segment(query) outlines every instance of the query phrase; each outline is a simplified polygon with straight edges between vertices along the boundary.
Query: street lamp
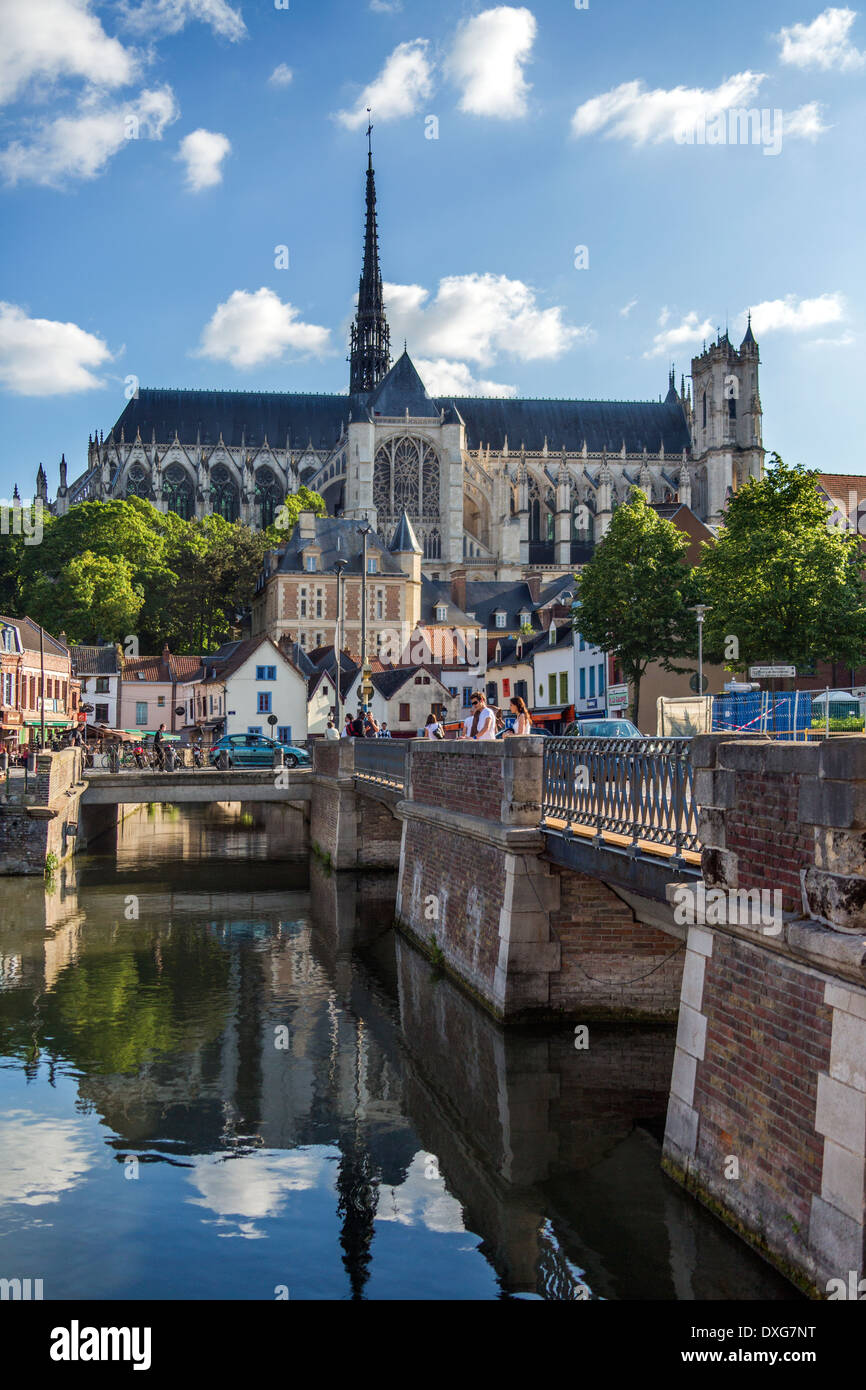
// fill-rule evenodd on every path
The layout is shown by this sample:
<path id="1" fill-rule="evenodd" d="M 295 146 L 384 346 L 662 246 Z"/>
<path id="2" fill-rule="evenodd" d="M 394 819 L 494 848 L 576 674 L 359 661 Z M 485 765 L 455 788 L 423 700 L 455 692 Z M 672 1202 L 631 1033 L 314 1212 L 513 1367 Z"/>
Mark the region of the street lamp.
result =
<path id="1" fill-rule="evenodd" d="M 334 567 L 337 578 L 337 640 L 336 663 L 336 702 L 337 724 L 338 731 L 342 733 L 341 660 L 343 642 L 343 626 L 344 622 L 343 607 L 343 590 L 344 580 L 343 573 L 348 562 L 344 559 L 336 559 Z"/>
<path id="2" fill-rule="evenodd" d="M 577 688 L 577 650 L 576 631 L 574 621 L 576 594 L 570 590 L 565 590 L 559 596 L 559 603 L 563 606 L 572 604 L 572 672 L 571 689 L 572 697 L 571 704 L 574 710 L 575 720 L 577 716 L 576 706 Z"/>
<path id="3" fill-rule="evenodd" d="M 369 704 L 368 699 L 370 693 L 368 663 L 367 658 L 367 608 L 366 591 L 367 569 L 367 540 L 372 531 L 369 521 L 365 518 L 364 522 L 357 528 L 362 538 L 361 633 L 361 699 L 364 712 L 368 711 Z"/>
<path id="4" fill-rule="evenodd" d="M 697 604 L 692 609 L 696 617 L 698 628 L 698 694 L 702 696 L 704 692 L 703 663 L 703 640 L 702 633 L 704 618 L 710 610 L 709 605 Z"/>

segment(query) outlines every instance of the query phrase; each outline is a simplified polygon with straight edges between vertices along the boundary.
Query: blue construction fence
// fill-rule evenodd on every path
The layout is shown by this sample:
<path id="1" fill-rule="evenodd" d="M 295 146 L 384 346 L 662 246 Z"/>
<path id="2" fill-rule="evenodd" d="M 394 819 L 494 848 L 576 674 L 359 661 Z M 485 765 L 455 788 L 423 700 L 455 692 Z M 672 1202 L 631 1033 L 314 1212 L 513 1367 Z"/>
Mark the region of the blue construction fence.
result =
<path id="1" fill-rule="evenodd" d="M 866 691 L 852 689 L 846 690 L 835 689 L 828 691 L 761 691 L 724 693 L 713 698 L 713 731 L 732 731 L 763 734 L 790 740 L 863 732 L 866 707 Z"/>

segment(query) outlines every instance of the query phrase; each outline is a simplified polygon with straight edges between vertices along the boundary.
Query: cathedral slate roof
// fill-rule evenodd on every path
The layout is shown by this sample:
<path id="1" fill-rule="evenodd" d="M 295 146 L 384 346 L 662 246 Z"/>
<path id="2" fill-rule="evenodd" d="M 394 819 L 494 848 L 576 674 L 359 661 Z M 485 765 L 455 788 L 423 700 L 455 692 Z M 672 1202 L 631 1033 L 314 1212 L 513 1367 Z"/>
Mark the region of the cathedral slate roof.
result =
<path id="1" fill-rule="evenodd" d="M 498 398 L 449 398 L 438 398 L 440 407 L 455 406 L 466 425 L 466 445 L 471 451 L 489 445 L 498 452 L 507 437 L 510 452 L 515 455 L 523 445 L 528 452 L 542 452 L 546 438 L 550 453 L 558 453 L 564 445 L 569 453 L 580 452 L 585 441 L 589 453 L 597 453 L 604 449 L 613 454 L 619 453 L 624 441 L 627 453 L 657 452 L 662 441 L 666 453 L 675 454 L 691 449 L 691 439 L 681 404 L 670 400 L 662 402 L 623 402 Z"/>
<path id="2" fill-rule="evenodd" d="M 408 353 L 406 350 L 367 399 L 369 408 L 374 415 L 391 416 L 403 416 L 408 408 L 409 416 L 439 419 L 441 408 L 429 395 Z"/>
<path id="3" fill-rule="evenodd" d="M 333 448 L 342 434 L 351 410 L 355 420 L 364 413 L 363 398 L 353 398 L 346 395 L 330 395 L 227 391 L 152 389 L 141 388 L 137 397 L 129 401 L 114 427 L 115 441 L 119 440 L 122 428 L 127 444 L 132 444 L 138 431 L 144 444 L 150 444 L 154 432 L 159 443 L 171 442 L 177 434 L 182 444 L 194 444 L 198 437 L 203 445 L 216 446 L 221 436 L 228 447 L 260 446 L 266 437 L 271 446 L 302 450 L 310 443 L 318 450 Z"/>
<path id="4" fill-rule="evenodd" d="M 579 453 L 585 441 L 589 452 L 619 454 L 624 441 L 627 453 L 657 452 L 661 442 L 667 454 L 678 455 L 692 445 L 681 403 L 670 397 L 662 402 L 618 402 L 477 397 L 430 397 L 408 354 L 404 353 L 377 388 L 366 396 L 184 390 L 141 389 L 137 399 L 130 400 L 114 426 L 115 441 L 122 431 L 128 445 L 139 432 L 143 443 L 149 444 L 154 433 L 162 445 L 177 436 L 183 444 L 217 445 L 221 434 L 227 447 L 260 447 L 266 437 L 270 446 L 301 451 L 310 443 L 318 451 L 333 449 L 351 418 L 356 420 L 370 413 L 388 417 L 411 416 L 438 420 L 442 410 L 449 421 L 456 411 L 465 423 L 467 449 L 489 446 L 498 452 L 507 442 L 513 456 L 523 446 L 531 453 L 541 452 L 546 442 L 553 455 L 564 446 L 569 453 Z"/>

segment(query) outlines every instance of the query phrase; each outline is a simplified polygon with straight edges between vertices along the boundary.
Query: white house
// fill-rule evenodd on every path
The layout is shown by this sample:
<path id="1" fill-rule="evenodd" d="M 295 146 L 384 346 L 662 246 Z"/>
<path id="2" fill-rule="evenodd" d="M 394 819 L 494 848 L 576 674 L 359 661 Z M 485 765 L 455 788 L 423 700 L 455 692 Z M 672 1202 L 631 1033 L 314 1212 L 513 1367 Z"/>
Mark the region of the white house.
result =
<path id="1" fill-rule="evenodd" d="M 214 741 L 226 734 L 258 733 L 287 742 L 303 742 L 307 737 L 307 675 L 268 637 L 260 636 L 249 640 L 226 643 L 215 655 L 203 657 L 201 674 L 186 685 L 187 725 L 210 733 Z"/>
<path id="2" fill-rule="evenodd" d="M 122 663 L 118 649 L 112 644 L 90 646 L 70 646 L 73 673 L 81 680 L 81 703 L 88 708 L 85 723 L 89 726 L 98 725 L 113 728 L 120 728 Z"/>
<path id="3" fill-rule="evenodd" d="M 412 736 L 425 726 L 429 713 L 433 712 L 449 723 L 460 717 L 458 701 L 431 669 L 425 666 L 411 666 L 373 672 L 370 678 L 373 689 L 373 696 L 370 707 L 373 716 L 380 724 L 385 719 L 393 735 Z M 354 715 L 360 707 L 361 672 L 359 672 L 349 688 L 346 701 L 346 710 Z"/>

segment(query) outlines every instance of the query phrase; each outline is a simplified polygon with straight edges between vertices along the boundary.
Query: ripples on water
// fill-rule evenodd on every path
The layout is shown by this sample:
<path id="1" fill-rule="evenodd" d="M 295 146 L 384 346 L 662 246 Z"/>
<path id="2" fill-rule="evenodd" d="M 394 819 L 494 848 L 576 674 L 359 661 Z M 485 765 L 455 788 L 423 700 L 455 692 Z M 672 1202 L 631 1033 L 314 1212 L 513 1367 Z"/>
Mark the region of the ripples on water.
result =
<path id="1" fill-rule="evenodd" d="M 794 1290 L 659 1172 L 660 1146 L 674 1040 L 670 1029 L 592 1029 L 589 1051 L 576 1052 L 568 1029 L 506 1033 L 390 930 L 395 885 L 391 876 L 330 875 L 304 858 L 274 858 L 286 845 L 237 815 L 167 809 L 130 817 L 115 844 L 62 872 L 52 892 L 33 880 L 3 880 L 0 902 L 0 1277 L 43 1278 L 45 1298 L 365 1298 L 726 1299 L 794 1298 Z"/>

